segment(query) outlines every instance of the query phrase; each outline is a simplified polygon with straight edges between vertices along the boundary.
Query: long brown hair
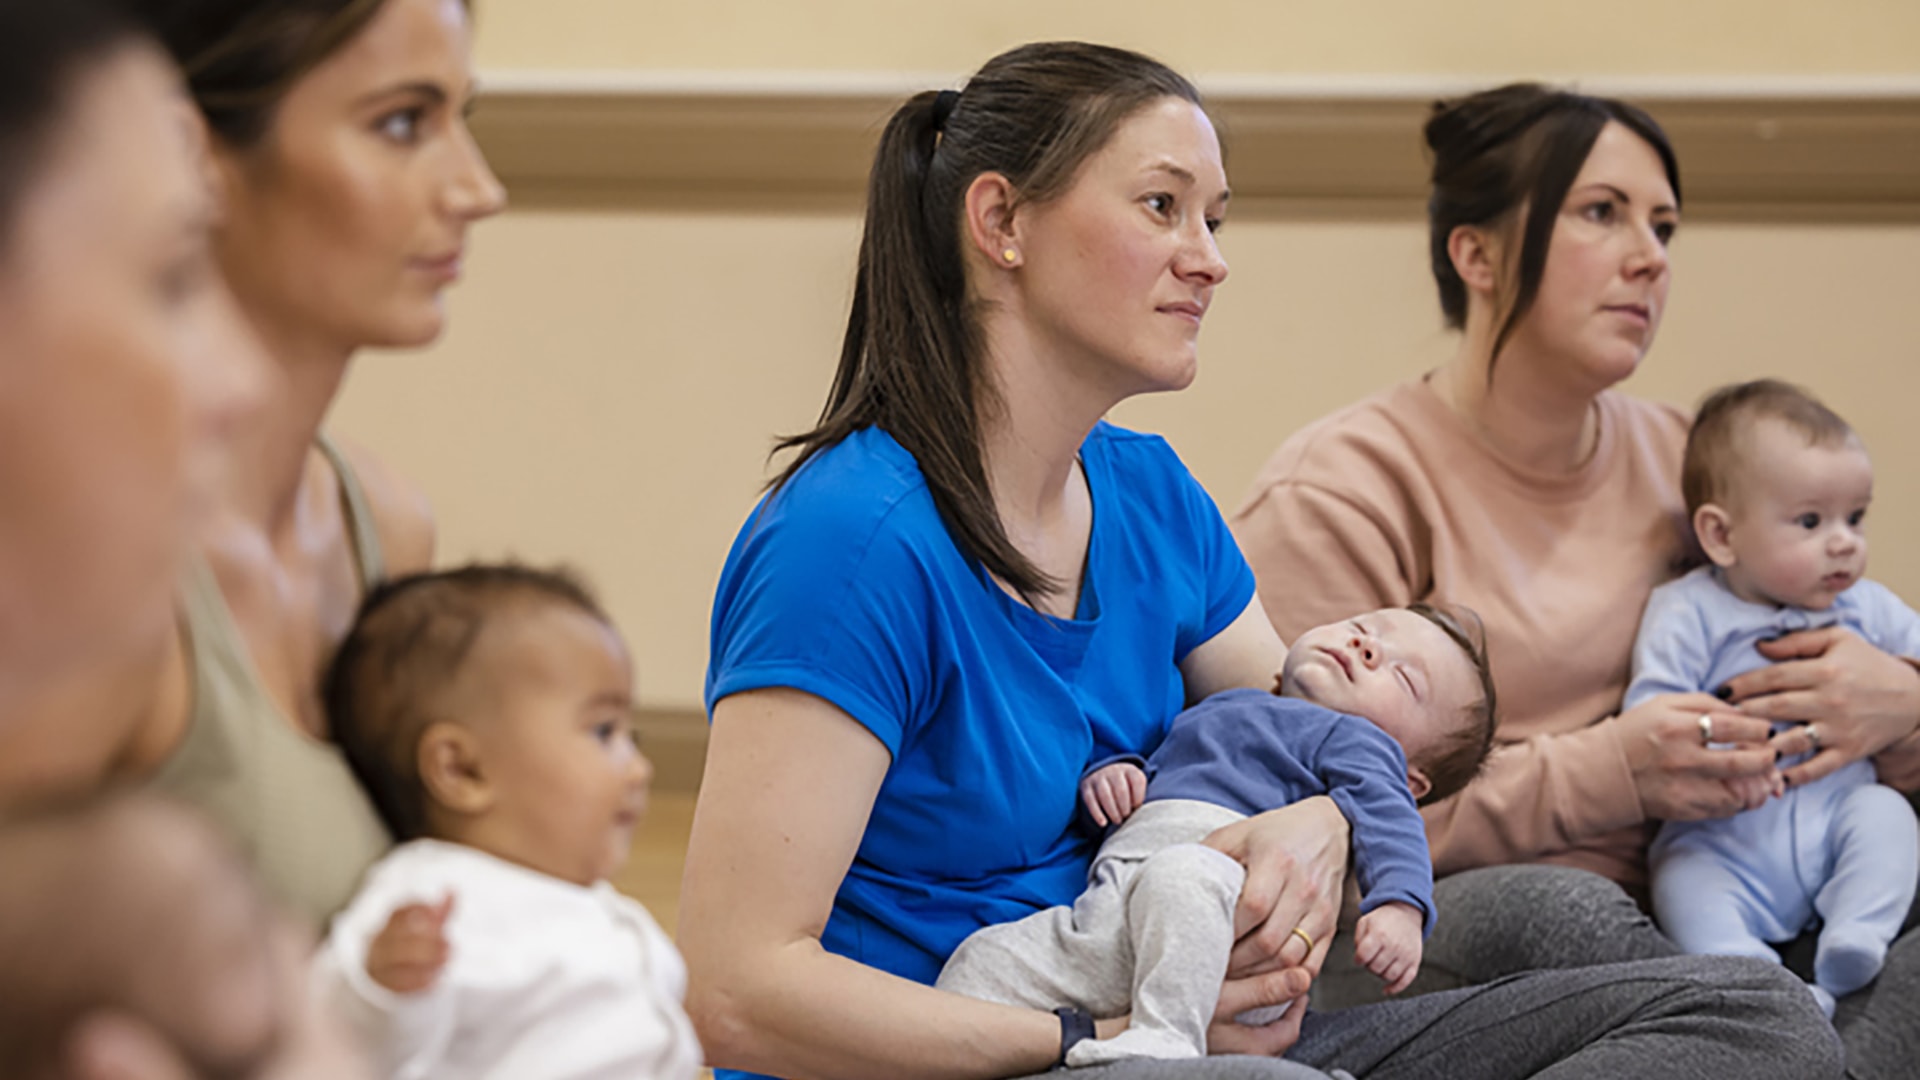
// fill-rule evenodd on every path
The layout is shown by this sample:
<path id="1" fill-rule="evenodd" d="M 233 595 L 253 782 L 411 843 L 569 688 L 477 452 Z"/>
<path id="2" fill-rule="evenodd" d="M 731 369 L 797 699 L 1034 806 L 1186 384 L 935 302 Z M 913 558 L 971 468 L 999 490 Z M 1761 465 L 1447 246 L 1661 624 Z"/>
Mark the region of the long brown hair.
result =
<path id="1" fill-rule="evenodd" d="M 878 426 L 915 457 L 945 524 L 961 549 L 1026 598 L 1059 587 L 1010 542 L 997 513 L 983 458 L 980 420 L 998 406 L 997 391 L 985 374 L 978 306 L 967 294 L 961 244 L 964 195 L 975 178 L 991 171 L 1007 178 L 1023 203 L 1040 203 L 1066 192 L 1084 161 L 1103 147 L 1128 117 L 1169 96 L 1200 104 L 1200 95 L 1188 80 L 1148 57 L 1120 49 L 1070 41 L 1023 45 L 990 60 L 958 93 L 925 91 L 912 97 L 893 114 L 881 137 L 871 175 L 853 300 L 834 384 L 814 429 L 779 440 L 774 452 L 799 451 L 769 487 L 776 492 L 815 454 L 862 428 Z"/>
<path id="2" fill-rule="evenodd" d="M 192 95 L 214 133 L 231 148 L 247 148 L 258 142 L 269 130 L 279 103 L 303 76 L 357 36 L 380 11 L 388 0 L 126 0 L 126 5 L 151 26 L 184 70 Z"/>
<path id="3" fill-rule="evenodd" d="M 1495 359 L 1538 294 L 1557 215 L 1601 131 L 1610 122 L 1620 123 L 1648 143 L 1660 157 L 1677 206 L 1682 193 L 1677 159 L 1662 128 L 1648 113 L 1625 102 L 1519 82 L 1436 104 L 1423 134 L 1433 158 L 1429 207 L 1431 265 L 1448 325 L 1457 330 L 1465 327 L 1469 294 L 1448 253 L 1450 236 L 1456 227 L 1507 225 L 1524 205 L 1527 217 L 1517 230 L 1521 239 L 1515 288 L 1494 340 L 1492 355 Z"/>

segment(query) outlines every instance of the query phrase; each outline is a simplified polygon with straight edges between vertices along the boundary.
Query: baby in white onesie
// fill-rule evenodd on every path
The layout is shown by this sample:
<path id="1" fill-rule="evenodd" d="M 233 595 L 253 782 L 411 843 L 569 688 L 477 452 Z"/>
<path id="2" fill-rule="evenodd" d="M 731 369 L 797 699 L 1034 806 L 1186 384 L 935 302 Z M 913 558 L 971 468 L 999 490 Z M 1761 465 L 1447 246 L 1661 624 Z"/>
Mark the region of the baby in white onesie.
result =
<path id="1" fill-rule="evenodd" d="M 626 858 L 633 828 L 643 812 L 651 768 L 631 737 L 632 667 L 622 640 L 585 589 L 566 576 L 514 566 L 475 566 L 389 582 L 370 595 L 327 677 L 326 702 L 335 738 L 401 846 L 370 870 L 357 897 L 334 921 L 316 962 L 316 981 L 361 1035 L 383 1075 L 399 1078 L 652 1078 L 688 1080 L 699 1070 L 700 1050 L 682 1007 L 686 974 L 677 950 L 642 906 L 619 893 L 605 880 Z"/>

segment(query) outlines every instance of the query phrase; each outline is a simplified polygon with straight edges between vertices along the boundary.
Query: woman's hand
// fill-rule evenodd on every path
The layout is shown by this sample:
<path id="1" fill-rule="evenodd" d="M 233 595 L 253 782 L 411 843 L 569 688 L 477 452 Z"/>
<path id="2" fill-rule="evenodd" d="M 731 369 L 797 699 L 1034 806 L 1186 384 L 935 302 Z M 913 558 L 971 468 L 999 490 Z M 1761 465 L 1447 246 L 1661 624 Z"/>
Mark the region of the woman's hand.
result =
<path id="1" fill-rule="evenodd" d="M 1236 943 L 1229 960 L 1228 979 L 1263 974 L 1286 968 L 1305 967 L 1309 976 L 1316 976 L 1337 922 L 1349 847 L 1349 824 L 1330 798 L 1318 796 L 1217 829 L 1203 842 L 1238 860 L 1248 871 L 1235 914 Z"/>
<path id="2" fill-rule="evenodd" d="M 1297 1042 L 1306 1008 L 1305 997 L 1314 978 L 1306 967 L 1296 966 L 1240 978 L 1227 978 L 1207 1034 L 1207 1053 L 1276 1057 L 1283 1054 Z M 1288 1004 L 1290 1007 L 1277 1019 L 1265 1025 L 1251 1026 L 1237 1022 L 1236 1018 L 1251 1011 Z M 1317 969 L 1329 943 L 1317 941 L 1312 966 Z"/>
<path id="3" fill-rule="evenodd" d="M 1647 818 L 1661 820 L 1697 820 L 1729 816 L 1765 801 L 1764 795 L 1774 789 L 1775 753 L 1767 741 L 1772 729 L 1769 722 L 1745 715 L 1707 694 L 1672 694 L 1656 696 L 1619 715 L 1614 722 Z M 1701 717 L 1709 718 L 1711 746 L 1703 739 Z"/>
<path id="4" fill-rule="evenodd" d="M 1785 771 L 1786 782 L 1796 787 L 1823 777 L 1853 761 L 1872 756 L 1915 734 L 1920 721 L 1920 672 L 1904 660 L 1877 649 L 1850 630 L 1838 626 L 1795 633 L 1757 646 L 1760 652 L 1777 663 L 1733 678 L 1727 685 L 1728 698 L 1748 714 L 1773 720 L 1807 722 L 1775 737 L 1772 746 L 1784 756 L 1819 751 L 1813 757 Z"/>

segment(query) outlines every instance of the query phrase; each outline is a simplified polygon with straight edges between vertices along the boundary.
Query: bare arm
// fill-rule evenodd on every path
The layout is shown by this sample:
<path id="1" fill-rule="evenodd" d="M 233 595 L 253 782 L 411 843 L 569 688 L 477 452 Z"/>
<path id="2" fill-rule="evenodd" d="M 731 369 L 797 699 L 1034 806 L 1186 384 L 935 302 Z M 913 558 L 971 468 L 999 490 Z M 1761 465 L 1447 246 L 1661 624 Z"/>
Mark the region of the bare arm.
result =
<path id="1" fill-rule="evenodd" d="M 732 695 L 717 704 L 683 880 L 679 942 L 689 969 L 688 1007 L 712 1065 L 774 1073 L 795 1080 L 895 1080 L 902 1076 L 978 1080 L 1044 1071 L 1058 1056 L 1060 1024 L 1051 1014 L 978 1001 L 934 990 L 826 952 L 820 941 L 837 890 L 853 860 L 890 758 L 884 746 L 845 713 L 818 697 L 785 688 Z"/>
<path id="2" fill-rule="evenodd" d="M 1879 782 L 1909 794 L 1920 792 L 1920 730 L 1890 747 L 1874 757 Z"/>
<path id="3" fill-rule="evenodd" d="M 1238 688 L 1251 688 L 1272 691 L 1286 656 L 1286 647 L 1274 628 L 1257 594 L 1238 617 L 1223 630 L 1191 651 L 1180 665 L 1189 705 L 1220 691 Z"/>

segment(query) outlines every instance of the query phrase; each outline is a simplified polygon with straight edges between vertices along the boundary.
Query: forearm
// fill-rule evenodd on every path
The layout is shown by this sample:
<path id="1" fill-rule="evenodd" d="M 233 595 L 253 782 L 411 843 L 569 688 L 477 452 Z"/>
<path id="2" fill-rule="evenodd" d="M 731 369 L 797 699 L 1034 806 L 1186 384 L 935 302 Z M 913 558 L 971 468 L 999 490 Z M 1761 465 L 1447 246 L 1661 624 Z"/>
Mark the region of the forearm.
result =
<path id="1" fill-rule="evenodd" d="M 723 966 L 695 963 L 687 1003 L 711 1065 L 764 1072 L 794 1080 L 984 1080 L 1046 1071 L 1059 1054 L 1060 1022 L 1053 1014 L 964 998 L 902 979 L 825 951 L 816 940 L 808 939 L 750 955 L 743 953 Z"/>
<path id="2" fill-rule="evenodd" d="M 989 1004 L 942 993 L 826 951 L 820 940 L 890 761 L 886 748 L 831 704 L 796 691 L 770 690 L 731 696 L 716 705 L 699 808 L 692 828 L 683 878 L 678 941 L 689 971 L 688 1009 L 712 1064 L 795 1079 L 998 1078 L 1042 1071 L 1058 1058 L 1060 1022 L 1048 1013 Z"/>
<path id="3" fill-rule="evenodd" d="M 1920 791 L 1920 726 L 1914 731 L 1874 755 L 1873 760 L 1881 782 L 1910 795 Z M 1902 662 L 1920 672 L 1920 660 L 1902 656 Z"/>
<path id="4" fill-rule="evenodd" d="M 1920 793 L 1920 731 L 1917 731 L 1877 754 L 1873 759 L 1880 782 L 1908 794 Z"/>
<path id="5" fill-rule="evenodd" d="M 1453 798 L 1424 810 L 1436 877 L 1485 866 L 1528 861 L 1574 849 L 1605 834 L 1646 820 L 1631 771 L 1609 720 L 1570 733 L 1539 736 L 1497 749 L 1479 778 Z"/>

